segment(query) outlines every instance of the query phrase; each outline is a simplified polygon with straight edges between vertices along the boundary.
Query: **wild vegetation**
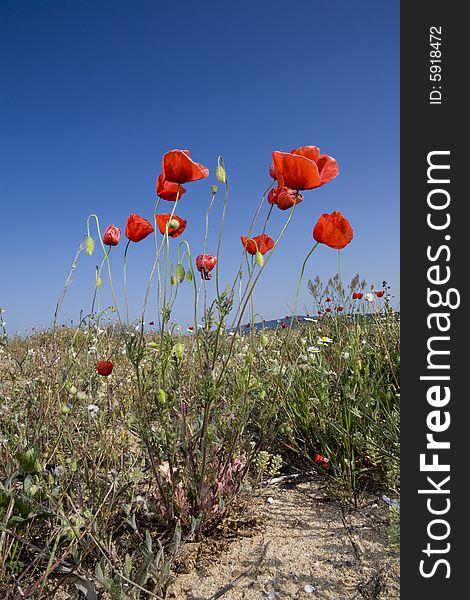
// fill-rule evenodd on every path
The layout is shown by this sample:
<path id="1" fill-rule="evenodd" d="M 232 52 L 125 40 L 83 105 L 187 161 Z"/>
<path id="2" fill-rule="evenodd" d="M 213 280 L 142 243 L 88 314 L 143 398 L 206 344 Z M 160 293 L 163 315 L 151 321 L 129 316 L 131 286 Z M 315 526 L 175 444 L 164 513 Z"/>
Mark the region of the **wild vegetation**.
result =
<path id="1" fill-rule="evenodd" d="M 157 183 L 156 228 L 140 215 L 131 214 L 126 225 L 127 244 L 124 251 L 124 282 L 128 247 L 154 234 L 155 258 L 141 314 L 137 321 L 130 323 L 127 294 L 121 307 L 114 292 L 110 248 L 120 243 L 121 229 L 111 224 L 102 235 L 96 215 L 87 220 L 87 234 L 75 257 L 71 274 L 83 252 L 96 253 L 91 227 L 94 223 L 103 256 L 97 268 L 93 309 L 76 327 L 60 326 L 60 305 L 71 281 L 70 275 L 56 309 L 52 328 L 23 338 L 10 337 L 3 325 L 0 349 L 0 585 L 3 598 L 49 598 L 55 573 L 91 574 L 110 598 L 163 598 L 172 576 L 172 563 L 182 543 L 211 535 L 239 493 L 255 489 L 257 481 L 273 477 L 286 469 L 306 464 L 341 483 L 354 502 L 364 488 L 399 491 L 399 318 L 391 306 L 389 286 L 366 290 L 367 284 L 356 276 L 346 289 L 338 272 L 325 286 L 319 279 L 307 282 L 316 311 L 314 316 L 289 315 L 272 330 L 255 325 L 253 290 L 286 231 L 304 191 L 327 183 L 338 174 L 336 161 L 312 146 L 288 153 L 274 152 L 271 173 L 274 181 L 262 197 L 247 236 L 240 237 L 247 275 L 242 284 L 240 271 L 223 291 L 219 286 L 217 255 L 202 253 L 194 260 L 185 240 L 172 249 L 170 242 L 183 233 L 187 222 L 174 214 L 185 191 L 182 184 L 207 177 L 209 171 L 178 149 L 165 154 Z M 340 252 L 353 239 L 352 227 L 338 211 L 320 216 L 314 230 L 315 246 L 323 243 Z M 193 322 L 183 331 L 172 322 L 172 309 L 181 285 L 191 286 L 194 292 Z M 273 207 L 288 211 L 286 221 L 275 239 L 266 234 Z M 159 311 L 155 321 L 146 322 L 147 303 L 156 272 Z M 223 160 L 219 157 L 216 176 L 225 189 L 224 212 L 228 199 L 228 183 Z M 99 302 L 104 279 L 110 287 L 114 305 L 102 309 Z M 259 236 L 251 235 L 268 194 L 269 208 Z M 160 200 L 172 202 L 172 213 L 158 213 Z M 218 188 L 212 185 L 206 227 L 209 216 Z M 301 267 L 296 304 L 309 253 Z M 223 215 L 218 244 L 219 249 L 223 230 Z"/>

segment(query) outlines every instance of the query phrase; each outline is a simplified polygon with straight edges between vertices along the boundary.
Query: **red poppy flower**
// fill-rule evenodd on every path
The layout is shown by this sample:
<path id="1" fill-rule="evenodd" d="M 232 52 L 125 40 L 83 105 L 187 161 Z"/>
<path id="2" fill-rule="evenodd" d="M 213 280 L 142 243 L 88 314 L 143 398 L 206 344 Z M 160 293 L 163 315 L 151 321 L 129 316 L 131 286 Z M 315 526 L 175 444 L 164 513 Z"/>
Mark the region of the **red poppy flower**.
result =
<path id="1" fill-rule="evenodd" d="M 384 296 L 384 292 L 382 291 L 377 291 L 375 292 L 377 297 L 379 297 L 379 298 Z"/>
<path id="2" fill-rule="evenodd" d="M 290 319 L 289 318 L 289 316 L 287 315 L 283 318 L 286 320 Z"/>
<path id="3" fill-rule="evenodd" d="M 331 308 L 326 308 L 325 311 L 326 312 L 328 313 L 331 312 Z"/>
<path id="4" fill-rule="evenodd" d="M 121 232 L 120 228 L 116 227 L 116 226 L 112 224 L 107 227 L 104 233 L 103 238 L 103 244 L 111 246 L 117 246 L 120 240 Z"/>
<path id="5" fill-rule="evenodd" d="M 354 292 L 352 296 L 353 299 L 362 299 L 363 297 L 363 293 L 360 293 Z"/>
<path id="6" fill-rule="evenodd" d="M 155 322 L 154 321 L 150 321 L 149 324 L 149 326 L 154 326 L 155 324 Z"/>
<path id="7" fill-rule="evenodd" d="M 357 457 L 355 461 L 356 466 L 362 466 L 367 467 L 372 465 L 371 460 L 366 456 L 362 457 Z"/>
<path id="8" fill-rule="evenodd" d="M 188 331 L 192 332 L 194 329 L 195 328 L 191 325 L 189 325 L 187 329 L 188 329 Z"/>
<path id="9" fill-rule="evenodd" d="M 286 186 L 295 190 L 306 189 L 313 189 L 322 185 L 330 181 L 337 176 L 339 172 L 336 160 L 328 155 L 321 155 L 319 148 L 312 146 L 305 146 L 291 151 L 290 153 L 280 152 L 273 152 L 273 161 L 270 168 L 270 175 L 274 178 L 278 180 L 279 186 Z"/>
<path id="10" fill-rule="evenodd" d="M 204 178 L 209 175 L 209 170 L 201 164 L 197 163 L 190 158 L 188 150 L 180 150 L 176 149 L 164 154 L 162 161 L 162 174 L 163 180 L 181 184 L 190 182 Z"/>
<path id="11" fill-rule="evenodd" d="M 294 190 L 287 187 L 279 187 L 279 186 L 269 191 L 268 197 L 268 202 L 271 204 L 276 204 L 280 210 L 287 210 L 291 208 L 296 204 L 302 202 L 303 198 L 302 194 Z"/>
<path id="12" fill-rule="evenodd" d="M 345 309 L 341 306 L 338 306 L 337 309 L 338 311 L 342 311 Z"/>
<path id="13" fill-rule="evenodd" d="M 175 201 L 180 198 L 186 192 L 185 188 L 177 183 L 165 180 L 162 174 L 160 174 L 157 179 L 156 186 L 156 192 L 159 197 L 165 200 L 171 201 Z M 179 195 L 178 192 L 178 186 L 179 188 Z"/>
<path id="14" fill-rule="evenodd" d="M 168 226 L 168 236 L 174 238 L 180 236 L 184 231 L 186 227 L 187 221 L 174 214 L 171 217 L 171 214 L 159 214 L 155 216 L 157 225 L 159 230 L 162 234 L 165 234 Z"/>
<path id="15" fill-rule="evenodd" d="M 130 240 L 134 242 L 138 242 L 144 239 L 154 231 L 154 229 L 150 222 L 136 214 L 131 214 L 128 218 L 125 230 L 126 237 Z"/>
<path id="16" fill-rule="evenodd" d="M 204 255 L 200 254 L 196 259 L 196 266 L 197 270 L 201 273 L 201 277 L 206 280 L 210 280 L 212 277 L 211 272 L 215 266 L 217 262 L 217 257 L 212 255 Z"/>
<path id="17" fill-rule="evenodd" d="M 114 366 L 112 362 L 108 361 L 99 361 L 97 364 L 96 369 L 99 375 L 105 376 L 109 376 L 110 375 L 112 371 Z"/>
<path id="18" fill-rule="evenodd" d="M 313 233 L 313 237 L 316 241 L 338 250 L 343 248 L 353 240 L 353 231 L 351 226 L 347 219 L 338 211 L 332 212 L 334 213 L 321 215 L 314 228 Z"/>
<path id="19" fill-rule="evenodd" d="M 286 324 L 284 322 L 280 322 L 282 323 L 280 324 L 282 329 L 285 329 L 286 328 Z"/>
<path id="20" fill-rule="evenodd" d="M 331 298 L 329 297 L 327 297 L 325 301 L 327 302 L 331 302 Z"/>
<path id="21" fill-rule="evenodd" d="M 268 251 L 274 248 L 274 241 L 269 235 L 263 234 L 253 238 L 249 238 L 245 236 L 241 236 L 241 241 L 244 247 L 249 254 L 254 255 L 259 251 L 263 255 Z"/>
<path id="22" fill-rule="evenodd" d="M 314 458 L 314 462 L 320 466 L 325 469 L 329 469 L 330 465 L 330 463 L 329 459 L 317 453 L 315 453 Z"/>

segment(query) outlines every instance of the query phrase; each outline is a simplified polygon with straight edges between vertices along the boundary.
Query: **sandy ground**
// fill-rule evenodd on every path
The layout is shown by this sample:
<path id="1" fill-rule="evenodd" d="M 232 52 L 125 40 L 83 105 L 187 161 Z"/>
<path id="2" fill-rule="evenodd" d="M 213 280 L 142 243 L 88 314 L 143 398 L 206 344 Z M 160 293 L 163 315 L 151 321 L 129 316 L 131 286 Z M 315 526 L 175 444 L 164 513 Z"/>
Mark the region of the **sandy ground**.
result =
<path id="1" fill-rule="evenodd" d="M 323 480 L 313 476 L 309 481 L 293 484 L 282 483 L 264 488 L 240 517 L 234 520 L 232 533 L 227 532 L 222 543 L 188 544 L 176 566 L 176 580 L 168 589 L 168 597 L 179 600 L 215 600 L 222 597 L 227 600 L 302 598 L 348 600 L 399 599 L 399 552 L 391 548 L 387 540 L 388 507 L 379 496 L 371 496 L 361 501 L 361 506 L 357 509 L 330 496 Z"/>

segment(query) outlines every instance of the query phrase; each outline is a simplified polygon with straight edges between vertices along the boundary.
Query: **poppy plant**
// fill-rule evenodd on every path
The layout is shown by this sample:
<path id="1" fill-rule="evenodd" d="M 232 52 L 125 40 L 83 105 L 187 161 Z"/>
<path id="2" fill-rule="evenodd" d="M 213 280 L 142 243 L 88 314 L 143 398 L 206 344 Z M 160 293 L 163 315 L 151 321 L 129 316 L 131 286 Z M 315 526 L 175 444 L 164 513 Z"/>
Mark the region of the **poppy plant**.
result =
<path id="1" fill-rule="evenodd" d="M 384 296 L 384 292 L 382 291 L 377 291 L 375 292 L 377 297 L 379 297 L 379 298 Z"/>
<path id="2" fill-rule="evenodd" d="M 285 186 L 283 187 L 279 186 L 269 191 L 268 197 L 268 202 L 271 204 L 276 204 L 280 210 L 287 210 L 291 208 L 296 204 L 298 204 L 303 201 L 303 196 L 298 192 Z"/>
<path id="3" fill-rule="evenodd" d="M 125 232 L 126 236 L 129 240 L 137 243 L 138 242 L 144 239 L 154 231 L 154 229 L 150 222 L 142 217 L 136 214 L 131 214 L 128 218 L 126 225 Z"/>
<path id="4" fill-rule="evenodd" d="M 114 366 L 112 362 L 110 361 L 99 361 L 97 364 L 96 369 L 99 375 L 104 376 L 108 376 L 110 375 L 112 371 Z"/>
<path id="5" fill-rule="evenodd" d="M 363 293 L 354 292 L 352 295 L 352 298 L 355 299 L 362 299 L 363 297 Z"/>
<path id="6" fill-rule="evenodd" d="M 159 231 L 164 235 L 168 230 L 168 236 L 174 238 L 180 236 L 184 231 L 186 227 L 187 221 L 174 214 L 158 214 L 155 218 Z"/>
<path id="7" fill-rule="evenodd" d="M 164 154 L 162 161 L 162 174 L 163 180 L 180 184 L 192 182 L 209 176 L 209 170 L 201 164 L 197 163 L 190 158 L 188 150 L 181 150 L 175 149 Z"/>
<path id="8" fill-rule="evenodd" d="M 274 248 L 274 241 L 268 234 L 263 234 L 250 239 L 246 236 L 241 236 L 241 241 L 244 247 L 249 254 L 254 255 L 259 252 L 263 255 L 268 251 Z"/>
<path id="9" fill-rule="evenodd" d="M 334 211 L 330 214 L 322 214 L 316 224 L 313 231 L 313 237 L 317 242 L 322 243 L 332 248 L 340 250 L 352 241 L 353 237 L 353 230 L 347 219 L 338 211 Z"/>
<path id="10" fill-rule="evenodd" d="M 165 180 L 162 173 L 157 177 L 156 188 L 156 194 L 161 198 L 168 201 L 175 201 L 180 198 L 186 192 L 185 188 L 177 183 L 170 181 Z"/>
<path id="11" fill-rule="evenodd" d="M 320 454 L 316 453 L 315 452 L 314 458 L 314 462 L 318 465 L 325 469 L 329 469 L 330 465 L 330 462 L 328 458 L 326 458 Z"/>
<path id="12" fill-rule="evenodd" d="M 121 234 L 121 229 L 112 224 L 110 224 L 105 231 L 103 237 L 103 244 L 111 246 L 117 246 L 120 240 Z"/>
<path id="13" fill-rule="evenodd" d="M 210 280 L 212 277 L 211 272 L 215 266 L 217 262 L 217 257 L 212 255 L 200 254 L 196 259 L 196 268 L 201 274 L 202 279 L 206 280 Z"/>
<path id="14" fill-rule="evenodd" d="M 330 181 L 337 176 L 339 172 L 337 163 L 335 159 L 328 155 L 322 155 L 318 147 L 312 146 L 307 146 L 292 150 L 290 153 L 276 151 L 272 153 L 273 161 L 270 168 L 270 174 L 273 178 L 278 180 L 278 186 L 286 186 L 294 190 L 307 189 L 313 189 L 321 186 Z"/>

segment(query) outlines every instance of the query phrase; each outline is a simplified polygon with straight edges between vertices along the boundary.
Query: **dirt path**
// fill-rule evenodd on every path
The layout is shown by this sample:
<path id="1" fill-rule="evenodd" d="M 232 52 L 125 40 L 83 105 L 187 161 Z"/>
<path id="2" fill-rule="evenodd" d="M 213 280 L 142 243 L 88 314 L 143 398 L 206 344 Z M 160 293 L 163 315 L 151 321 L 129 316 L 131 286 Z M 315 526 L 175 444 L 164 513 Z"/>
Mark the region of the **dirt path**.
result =
<path id="1" fill-rule="evenodd" d="M 348 600 L 399 599 L 399 552 L 390 548 L 387 538 L 388 506 L 378 497 L 370 496 L 357 511 L 330 497 L 321 477 L 295 485 L 283 483 L 263 489 L 246 512 L 233 525 L 232 539 L 227 536 L 218 544 L 188 544 L 177 567 L 177 578 L 169 590 L 168 597 L 179 600 L 208 600 L 269 599 L 302 598 Z"/>

